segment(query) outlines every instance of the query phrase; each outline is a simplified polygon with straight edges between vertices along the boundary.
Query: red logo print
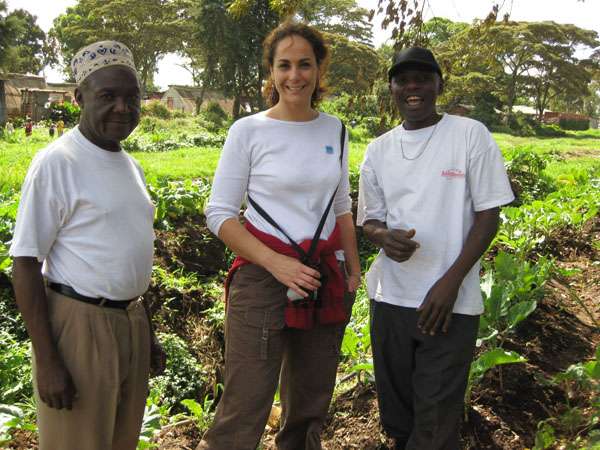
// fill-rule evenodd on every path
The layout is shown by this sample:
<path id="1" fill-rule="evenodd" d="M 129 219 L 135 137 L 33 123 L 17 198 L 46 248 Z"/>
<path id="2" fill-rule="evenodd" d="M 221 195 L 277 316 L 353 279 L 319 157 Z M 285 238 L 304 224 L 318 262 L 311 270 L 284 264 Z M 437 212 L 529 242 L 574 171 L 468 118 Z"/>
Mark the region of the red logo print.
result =
<path id="1" fill-rule="evenodd" d="M 447 179 L 464 178 L 465 174 L 462 170 L 458 169 L 446 169 L 441 172 L 441 176 L 446 178 Z"/>

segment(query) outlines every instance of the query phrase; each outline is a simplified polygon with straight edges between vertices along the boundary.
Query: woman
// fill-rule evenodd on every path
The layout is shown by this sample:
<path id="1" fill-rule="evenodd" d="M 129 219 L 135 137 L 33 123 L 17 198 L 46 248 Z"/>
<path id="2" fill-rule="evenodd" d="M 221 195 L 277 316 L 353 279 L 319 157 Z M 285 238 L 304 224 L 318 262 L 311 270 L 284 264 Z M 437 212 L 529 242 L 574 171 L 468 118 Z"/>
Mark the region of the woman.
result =
<path id="1" fill-rule="evenodd" d="M 323 91 L 320 82 L 325 74 L 328 52 L 320 33 L 305 25 L 287 22 L 272 31 L 264 42 L 264 58 L 270 74 L 267 87 L 268 110 L 239 120 L 230 129 L 216 173 L 206 213 L 209 228 L 238 256 L 228 278 L 224 393 L 217 408 L 214 424 L 205 435 L 197 449 L 226 450 L 256 449 L 264 430 L 281 376 L 282 423 L 276 441 L 279 449 L 320 449 L 320 434 L 334 387 L 340 346 L 352 304 L 353 295 L 345 295 L 343 270 L 347 270 L 346 290 L 354 293 L 360 282 L 360 269 L 349 196 L 348 163 L 348 145 L 339 120 L 314 109 Z M 324 222 L 317 249 L 308 261 L 291 241 L 299 244 L 306 253 L 323 216 Z M 245 227 L 238 220 L 239 208 L 246 193 L 250 201 L 245 216 Z M 327 204 L 334 204 L 326 215 Z"/>

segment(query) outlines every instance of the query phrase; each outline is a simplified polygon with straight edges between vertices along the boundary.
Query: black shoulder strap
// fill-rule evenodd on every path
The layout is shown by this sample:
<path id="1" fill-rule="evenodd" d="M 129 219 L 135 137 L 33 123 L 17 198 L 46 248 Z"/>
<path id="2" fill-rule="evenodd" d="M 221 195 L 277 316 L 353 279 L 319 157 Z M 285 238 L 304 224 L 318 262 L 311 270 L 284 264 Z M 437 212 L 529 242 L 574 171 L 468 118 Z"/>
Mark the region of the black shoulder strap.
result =
<path id="1" fill-rule="evenodd" d="M 339 181 L 334 191 L 322 216 L 314 236 L 311 242 L 308 254 L 308 260 L 312 257 L 316 249 L 323 228 L 336 194 L 339 186 Z M 341 122 L 340 143 L 340 157 L 341 177 L 343 177 L 343 159 L 345 139 L 346 130 L 345 126 L 343 122 Z"/>
<path id="2" fill-rule="evenodd" d="M 312 240 L 308 253 L 303 250 L 275 221 L 265 210 L 248 195 L 248 201 L 257 212 L 270 224 L 282 233 L 288 240 L 303 261 L 307 261 L 311 259 L 315 251 L 319 241 L 321 233 L 337 192 L 339 185 L 339 181 L 335 189 L 321 218 Z M 343 158 L 345 142 L 346 128 L 343 122 L 341 122 L 340 145 L 340 166 L 342 169 L 342 178 L 343 176 Z"/>
<path id="3" fill-rule="evenodd" d="M 285 232 L 265 210 L 248 195 L 248 201 L 257 212 L 270 224 L 278 230 L 287 238 L 294 249 L 300 255 L 301 259 L 308 259 L 308 254 Z"/>

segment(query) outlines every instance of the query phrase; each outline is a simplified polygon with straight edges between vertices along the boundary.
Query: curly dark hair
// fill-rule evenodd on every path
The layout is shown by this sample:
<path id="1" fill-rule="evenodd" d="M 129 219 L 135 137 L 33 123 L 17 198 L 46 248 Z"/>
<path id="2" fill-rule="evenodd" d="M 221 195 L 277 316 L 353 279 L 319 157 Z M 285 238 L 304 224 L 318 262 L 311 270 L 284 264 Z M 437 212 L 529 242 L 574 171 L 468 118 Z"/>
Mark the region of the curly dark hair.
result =
<path id="1" fill-rule="evenodd" d="M 279 43 L 286 38 L 292 36 L 299 36 L 307 40 L 310 44 L 313 50 L 320 73 L 315 89 L 311 97 L 311 107 L 315 107 L 322 98 L 326 90 L 323 80 L 324 80 L 329 60 L 329 49 L 322 34 L 314 28 L 305 24 L 292 21 L 286 21 L 281 24 L 268 35 L 263 44 L 263 63 L 266 70 L 270 72 L 273 65 L 276 49 Z M 273 106 L 277 104 L 279 100 L 279 94 L 276 89 L 270 74 L 264 89 L 263 94 L 269 106 Z"/>

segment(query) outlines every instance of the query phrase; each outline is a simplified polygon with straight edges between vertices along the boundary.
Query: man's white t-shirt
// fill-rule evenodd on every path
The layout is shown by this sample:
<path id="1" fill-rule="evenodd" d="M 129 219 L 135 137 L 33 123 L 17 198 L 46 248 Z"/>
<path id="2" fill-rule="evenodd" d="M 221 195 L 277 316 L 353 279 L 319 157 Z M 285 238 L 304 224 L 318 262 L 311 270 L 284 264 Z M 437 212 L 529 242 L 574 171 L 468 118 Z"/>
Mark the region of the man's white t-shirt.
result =
<path id="1" fill-rule="evenodd" d="M 269 118 L 264 111 L 238 120 L 230 128 L 214 178 L 210 199 L 205 210 L 208 228 L 217 235 L 223 222 L 231 218 L 238 218 L 240 207 L 247 193 L 262 207 L 289 236 L 297 242 L 312 238 L 334 190 L 338 187 L 333 204 L 322 231 L 320 239 L 327 239 L 335 227 L 335 217 L 351 212 L 351 201 L 349 195 L 348 162 L 348 150 L 345 151 L 340 166 L 340 147 L 341 125 L 339 119 L 321 112 L 314 120 L 302 122 L 286 121 Z M 287 238 L 269 223 L 249 204 L 244 214 L 246 219 L 260 230 L 287 242 Z M 345 148 L 349 147 L 346 134 Z"/>
<path id="2" fill-rule="evenodd" d="M 357 222 L 359 226 L 370 220 L 384 221 L 389 229 L 416 229 L 414 240 L 421 244 L 408 261 L 400 263 L 393 261 L 381 250 L 367 273 L 367 285 L 370 298 L 396 305 L 415 308 L 420 306 L 428 291 L 456 260 L 460 253 L 473 222 L 475 213 L 510 203 L 514 198 L 499 149 L 488 130 L 480 122 L 459 116 L 444 115 L 437 125 L 421 129 L 409 131 L 400 126 L 379 137 L 368 146 L 361 168 Z M 477 315 L 484 312 L 479 281 L 480 262 L 473 266 L 461 285 L 454 308 L 455 313 Z"/>
<path id="3" fill-rule="evenodd" d="M 22 188 L 16 226 L 10 251 L 12 257 L 34 257 L 43 262 L 42 273 L 48 280 L 69 285 L 82 295 L 119 300 L 131 299 L 144 293 L 149 285 L 152 268 L 154 234 L 153 227 L 154 207 L 147 191 L 142 170 L 132 157 L 123 151 L 115 152 L 106 151 L 93 144 L 82 135 L 78 128 L 74 129 L 38 153 L 32 161 Z"/>

